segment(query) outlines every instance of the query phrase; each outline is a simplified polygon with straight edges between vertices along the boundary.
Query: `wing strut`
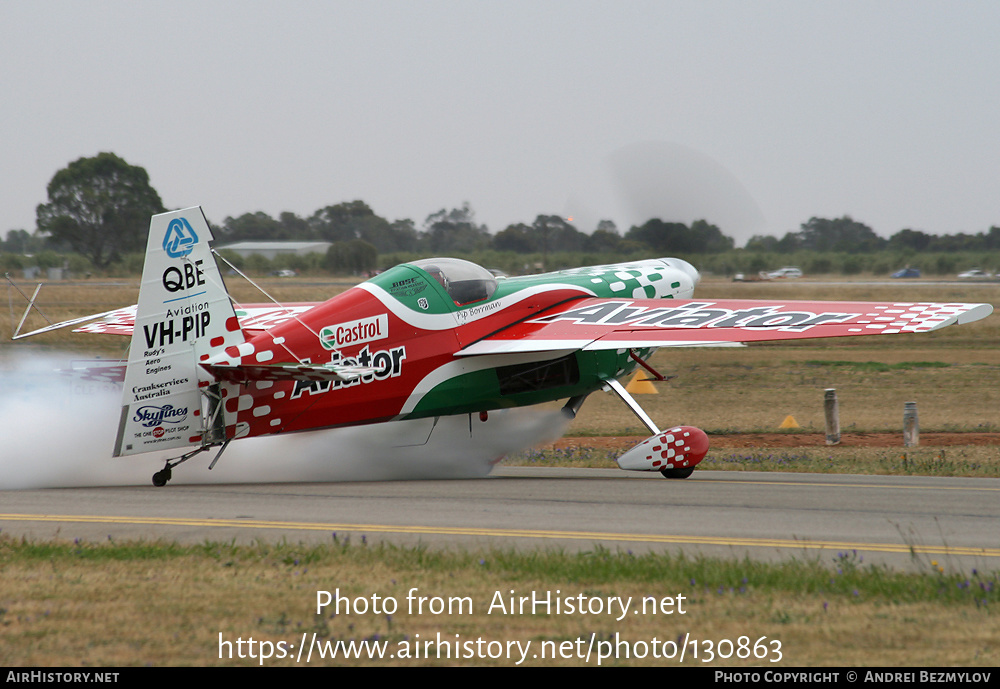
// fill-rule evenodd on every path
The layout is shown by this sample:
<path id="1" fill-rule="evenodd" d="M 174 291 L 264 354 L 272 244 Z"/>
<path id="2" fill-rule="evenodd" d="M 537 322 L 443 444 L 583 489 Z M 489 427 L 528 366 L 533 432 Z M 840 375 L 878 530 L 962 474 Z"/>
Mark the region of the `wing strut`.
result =
<path id="1" fill-rule="evenodd" d="M 11 339 L 17 339 L 18 334 L 32 308 L 34 308 L 52 326 L 52 321 L 35 305 L 35 301 L 42 286 L 42 282 L 38 284 L 31 298 L 28 298 L 26 294 L 16 285 L 10 277 L 9 273 L 5 273 L 5 277 L 9 284 L 15 288 L 28 302 L 27 306 L 23 315 L 15 330 L 14 335 Z M 12 310 L 11 308 L 13 318 L 13 307 Z"/>
<path id="2" fill-rule="evenodd" d="M 636 354 L 634 349 L 629 349 L 629 357 L 654 377 L 650 380 L 654 382 L 665 382 L 675 377 L 676 376 L 664 376 L 653 368 L 644 360 Z"/>
<path id="3" fill-rule="evenodd" d="M 605 381 L 606 387 L 614 391 L 642 422 L 650 431 L 654 435 L 659 434 L 660 430 L 635 400 L 624 388 L 619 381 L 613 378 L 610 378 Z"/>
<path id="4" fill-rule="evenodd" d="M 53 324 L 51 320 L 41 310 L 36 303 L 38 295 L 43 283 L 38 284 L 33 294 L 30 298 L 12 280 L 9 273 L 5 273 L 5 277 L 8 282 L 27 302 L 26 309 L 13 333 L 11 339 L 16 340 L 83 323 L 108 315 L 111 311 L 90 315 Z M 32 308 L 37 311 L 50 325 L 22 335 L 21 330 Z M 13 326 L 13 305 L 11 300 L 11 314 Z"/>

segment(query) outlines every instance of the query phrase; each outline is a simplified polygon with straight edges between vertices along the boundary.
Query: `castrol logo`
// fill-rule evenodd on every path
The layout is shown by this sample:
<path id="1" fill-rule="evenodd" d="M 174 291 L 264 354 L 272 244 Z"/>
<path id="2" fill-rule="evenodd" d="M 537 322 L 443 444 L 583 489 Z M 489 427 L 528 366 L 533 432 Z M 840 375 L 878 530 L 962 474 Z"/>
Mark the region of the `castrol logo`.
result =
<path id="1" fill-rule="evenodd" d="M 376 316 L 323 327 L 320 331 L 320 342 L 324 348 L 330 350 L 388 338 L 388 318 L 386 313 Z"/>

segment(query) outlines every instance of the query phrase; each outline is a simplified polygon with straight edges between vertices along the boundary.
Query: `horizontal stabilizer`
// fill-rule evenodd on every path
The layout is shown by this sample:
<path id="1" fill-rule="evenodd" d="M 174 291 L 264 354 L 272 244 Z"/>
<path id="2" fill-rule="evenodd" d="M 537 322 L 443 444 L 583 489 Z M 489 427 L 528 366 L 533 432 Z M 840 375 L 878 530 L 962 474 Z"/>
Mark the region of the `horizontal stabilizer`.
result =
<path id="1" fill-rule="evenodd" d="M 273 382 L 292 381 L 322 382 L 333 381 L 352 381 L 365 374 L 374 372 L 376 369 L 369 367 L 304 364 L 241 365 L 202 364 L 203 368 L 219 380 L 239 384 L 257 381 L 269 381 Z"/>
<path id="2" fill-rule="evenodd" d="M 241 306 L 235 311 L 241 329 L 248 332 L 264 331 L 292 319 L 314 307 L 316 303 L 295 303 L 286 305 L 264 304 L 252 304 Z M 46 328 L 20 336 L 25 337 L 54 329 L 101 318 L 101 321 L 76 328 L 73 332 L 97 334 L 131 335 L 135 324 L 136 306 L 130 306 L 100 314 L 96 314 Z"/>
<path id="3" fill-rule="evenodd" d="M 91 321 L 117 313 L 121 309 L 118 309 L 102 313 L 85 316 L 57 323 L 26 333 L 19 333 L 12 336 L 11 340 L 16 340 L 41 334 Z M 131 330 L 127 333 L 131 335 Z"/>
<path id="4" fill-rule="evenodd" d="M 113 385 L 120 387 L 124 383 L 127 362 L 110 360 L 85 360 L 83 361 L 72 361 L 70 369 L 62 369 L 58 371 L 61 375 L 81 383 L 95 383 Z"/>

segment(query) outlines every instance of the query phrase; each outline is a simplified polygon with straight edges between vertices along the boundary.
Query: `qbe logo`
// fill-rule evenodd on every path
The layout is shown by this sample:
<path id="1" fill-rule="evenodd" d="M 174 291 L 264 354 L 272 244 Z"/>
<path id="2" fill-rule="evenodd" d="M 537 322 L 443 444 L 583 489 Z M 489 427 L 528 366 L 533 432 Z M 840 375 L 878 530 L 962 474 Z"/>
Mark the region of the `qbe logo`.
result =
<path id="1" fill-rule="evenodd" d="M 163 247 L 168 256 L 172 258 L 181 258 L 190 254 L 194 246 L 198 242 L 198 238 L 190 224 L 184 217 L 173 219 L 169 224 L 163 240 Z"/>

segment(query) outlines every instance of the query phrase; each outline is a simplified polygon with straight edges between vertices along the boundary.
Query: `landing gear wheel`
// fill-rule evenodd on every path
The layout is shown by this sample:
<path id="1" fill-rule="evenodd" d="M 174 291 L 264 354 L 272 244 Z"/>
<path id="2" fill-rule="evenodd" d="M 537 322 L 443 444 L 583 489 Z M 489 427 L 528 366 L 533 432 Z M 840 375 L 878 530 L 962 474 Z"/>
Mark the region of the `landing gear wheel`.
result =
<path id="1" fill-rule="evenodd" d="M 694 467 L 685 467 L 681 468 L 660 469 L 660 473 L 666 478 L 671 479 L 685 479 L 691 476 L 694 470 Z"/>
<path id="2" fill-rule="evenodd" d="M 153 474 L 152 479 L 153 486 L 160 487 L 165 486 L 172 476 L 171 468 L 167 465 L 164 469 Z"/>

